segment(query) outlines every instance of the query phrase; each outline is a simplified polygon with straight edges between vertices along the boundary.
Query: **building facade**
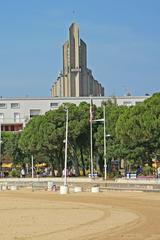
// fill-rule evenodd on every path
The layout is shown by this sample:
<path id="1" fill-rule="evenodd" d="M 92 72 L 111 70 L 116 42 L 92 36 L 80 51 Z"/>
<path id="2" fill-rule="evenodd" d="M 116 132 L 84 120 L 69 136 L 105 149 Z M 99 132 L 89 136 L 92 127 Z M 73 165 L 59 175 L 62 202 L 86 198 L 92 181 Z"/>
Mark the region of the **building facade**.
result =
<path id="1" fill-rule="evenodd" d="M 132 106 L 144 101 L 144 100 L 148 98 L 148 96 L 141 96 L 137 97 L 133 96 L 126 96 L 122 97 L 91 97 L 93 98 L 87 97 L 62 97 L 56 98 L 58 97 L 42 98 L 0 98 L 0 126 L 2 131 L 12 131 L 14 132 L 22 130 L 25 126 L 26 124 L 32 117 L 40 115 L 44 115 L 48 111 L 57 109 L 58 107 L 65 103 L 73 103 L 77 105 L 78 105 L 82 102 L 85 102 L 90 103 L 92 98 L 93 105 L 94 104 L 97 106 L 101 106 L 103 102 L 107 102 L 110 101 L 118 105 Z"/>
<path id="2" fill-rule="evenodd" d="M 81 39 L 79 37 L 79 29 L 77 25 L 78 24 L 73 23 L 72 24 L 69 29 L 69 40 L 64 43 L 63 48 L 63 69 L 60 73 L 56 81 L 53 85 L 51 89 L 51 96 L 54 97 L 70 97 L 91 96 L 89 95 L 96 96 L 104 96 L 104 89 L 98 81 L 94 79 L 93 75 L 91 70 L 87 68 L 87 46 L 85 42 Z"/>

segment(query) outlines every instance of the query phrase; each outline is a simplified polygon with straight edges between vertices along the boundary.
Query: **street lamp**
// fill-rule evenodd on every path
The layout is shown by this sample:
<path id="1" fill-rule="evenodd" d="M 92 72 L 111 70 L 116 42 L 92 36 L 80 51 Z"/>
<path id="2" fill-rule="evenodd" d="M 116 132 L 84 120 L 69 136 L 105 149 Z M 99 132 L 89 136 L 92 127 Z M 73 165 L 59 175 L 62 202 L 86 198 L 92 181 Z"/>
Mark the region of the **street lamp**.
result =
<path id="1" fill-rule="evenodd" d="M 34 177 L 34 164 L 33 155 L 31 155 L 31 163 L 32 175 L 32 180 Z"/>
<path id="2" fill-rule="evenodd" d="M 1 148 L 2 144 L 1 146 L 2 142 L 1 129 L 1 121 L 0 123 L 0 177 L 2 177 L 2 155 L 1 150 L 2 150 Z"/>
<path id="3" fill-rule="evenodd" d="M 106 152 L 106 137 L 110 137 L 110 134 L 107 134 L 106 136 L 106 124 L 105 109 L 105 105 L 103 105 L 103 118 L 101 119 L 94 120 L 94 122 L 103 122 L 104 124 L 104 173 L 105 171 L 104 177 L 105 181 L 107 178 L 107 167 Z"/>
<path id="4" fill-rule="evenodd" d="M 64 186 L 67 186 L 67 154 L 68 140 L 68 109 L 69 108 L 65 109 L 66 113 L 66 129 L 65 144 L 65 157 L 64 172 Z"/>
<path id="5" fill-rule="evenodd" d="M 90 169 L 91 177 L 92 179 L 93 177 L 94 172 L 93 167 L 93 141 L 92 137 L 93 139 L 92 134 L 93 136 L 92 131 L 92 123 L 93 119 L 92 106 L 92 97 L 90 100 L 90 161 L 91 167 L 90 165 L 91 171 Z"/>
<path id="6" fill-rule="evenodd" d="M 104 128 L 104 168 L 105 172 L 104 177 L 105 181 L 107 178 L 107 169 L 106 154 L 106 126 L 105 119 L 106 121 L 105 114 L 105 104 L 103 107 L 103 114 Z"/>
<path id="7" fill-rule="evenodd" d="M 66 129 L 65 140 L 62 142 L 65 142 L 65 155 L 64 170 L 63 169 L 64 176 L 64 185 L 60 186 L 60 194 L 66 194 L 68 193 L 67 178 L 67 155 L 68 139 L 68 108 L 64 109 L 66 113 Z"/>

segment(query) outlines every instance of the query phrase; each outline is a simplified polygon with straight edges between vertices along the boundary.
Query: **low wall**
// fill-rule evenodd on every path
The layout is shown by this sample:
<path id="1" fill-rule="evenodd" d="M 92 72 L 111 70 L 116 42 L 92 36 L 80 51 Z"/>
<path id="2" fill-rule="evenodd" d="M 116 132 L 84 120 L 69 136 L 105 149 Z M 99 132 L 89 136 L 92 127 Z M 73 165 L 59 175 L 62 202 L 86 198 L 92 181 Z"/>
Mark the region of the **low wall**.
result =
<path id="1" fill-rule="evenodd" d="M 64 179 L 62 178 L 25 178 L 1 178 L 0 181 L 0 185 L 5 185 L 9 187 L 13 185 L 15 185 L 19 187 L 26 187 L 35 188 L 33 187 L 42 188 L 46 188 L 48 183 L 48 182 L 52 182 L 57 186 L 63 185 L 64 181 Z M 96 185 L 104 185 L 105 183 L 102 178 L 97 178 L 93 179 L 89 178 L 67 178 L 67 183 L 70 187 L 79 186 L 83 186 L 83 188 L 87 188 Z"/>
<path id="2" fill-rule="evenodd" d="M 77 186 L 83 187 L 84 191 L 92 187 L 93 186 L 99 186 L 102 191 L 109 190 L 122 190 L 151 191 L 155 191 L 160 192 L 160 179 L 144 180 L 137 180 L 127 179 L 129 180 L 123 179 L 117 179 L 114 181 L 106 181 L 101 178 L 97 178 L 93 179 L 89 178 L 74 178 L 70 177 L 72 178 L 67 178 L 67 183 L 70 188 Z M 14 185 L 18 187 L 22 187 L 35 188 L 43 189 L 47 188 L 48 182 L 52 182 L 58 187 L 64 184 L 64 179 L 62 178 L 10 178 L 2 178 L 4 179 L 0 179 L 0 185 L 12 186 Z"/>
<path id="3" fill-rule="evenodd" d="M 155 191 L 160 192 L 160 179 L 118 179 L 114 182 L 109 182 L 105 185 L 108 190 L 131 190 L 148 191 Z"/>

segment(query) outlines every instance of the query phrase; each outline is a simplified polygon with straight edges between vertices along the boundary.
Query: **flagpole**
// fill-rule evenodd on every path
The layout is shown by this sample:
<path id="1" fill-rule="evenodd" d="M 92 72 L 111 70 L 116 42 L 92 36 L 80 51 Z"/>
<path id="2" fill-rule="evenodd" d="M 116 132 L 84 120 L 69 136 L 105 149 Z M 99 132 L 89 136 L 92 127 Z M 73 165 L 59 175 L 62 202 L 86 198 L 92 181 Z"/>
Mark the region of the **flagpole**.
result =
<path id="1" fill-rule="evenodd" d="M 91 97 L 90 106 L 90 157 L 91 171 L 91 178 L 93 178 L 93 144 L 92 129 L 92 119 L 93 121 L 92 117 L 93 119 L 92 112 L 92 99 Z"/>

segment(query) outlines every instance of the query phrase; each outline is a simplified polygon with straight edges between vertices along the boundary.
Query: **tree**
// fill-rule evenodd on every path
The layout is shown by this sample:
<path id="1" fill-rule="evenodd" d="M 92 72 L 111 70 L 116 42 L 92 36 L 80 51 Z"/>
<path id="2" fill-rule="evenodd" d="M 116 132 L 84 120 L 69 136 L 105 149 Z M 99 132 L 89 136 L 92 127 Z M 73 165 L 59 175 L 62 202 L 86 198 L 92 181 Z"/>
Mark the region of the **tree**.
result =
<path id="1" fill-rule="evenodd" d="M 144 165 L 145 163 L 152 164 L 152 158 L 156 156 L 160 148 L 160 93 L 156 93 L 150 98 L 139 104 L 133 107 L 128 108 L 120 117 L 117 123 L 116 128 L 116 134 L 121 144 L 125 148 L 130 151 L 126 157 L 131 160 L 134 160 L 134 164 L 142 163 Z"/>
<path id="2" fill-rule="evenodd" d="M 62 169 L 62 163 L 61 159 L 63 158 L 63 154 L 64 142 L 63 143 L 64 137 L 64 127 L 65 117 L 64 113 L 61 109 L 60 109 L 48 112 L 43 116 L 38 116 L 33 118 L 27 125 L 23 132 L 19 142 L 20 145 L 22 150 L 34 156 L 35 160 L 39 153 L 44 154 L 45 158 L 47 158 L 50 165 L 52 169 L 53 174 L 54 174 L 54 170 L 56 166 L 61 173 Z"/>
<path id="3" fill-rule="evenodd" d="M 2 175 L 2 168 L 3 160 L 5 160 L 6 156 L 8 158 L 9 157 L 7 152 L 6 149 L 6 145 L 7 141 L 9 141 L 10 136 L 11 138 L 11 134 L 8 132 L 2 132 L 1 141 L 1 150 L 0 148 L 1 154 L 0 152 L 1 156 L 0 162 L 1 160 L 0 165 L 0 170 Z"/>
<path id="4" fill-rule="evenodd" d="M 68 143 L 68 166 L 75 166 L 76 174 L 79 175 L 79 168 L 82 162 L 82 169 L 85 176 L 85 158 L 88 158 L 89 132 L 89 120 L 88 122 L 89 105 L 85 103 L 81 103 L 78 107 L 74 104 L 66 104 L 62 106 L 56 110 L 47 112 L 44 116 L 38 116 L 32 119 L 27 125 L 23 132 L 19 141 L 19 145 L 23 151 L 32 155 L 36 158 L 39 153 L 43 154 L 48 160 L 53 170 L 57 168 L 60 175 L 64 166 L 64 145 L 65 133 L 66 115 L 64 109 L 67 107 L 69 111 L 69 120 Z"/>
<path id="5" fill-rule="evenodd" d="M 89 104 L 83 102 L 78 106 L 74 105 L 70 105 L 69 110 L 69 141 L 70 141 L 75 153 L 75 165 L 77 172 L 78 176 L 79 174 L 79 166 L 82 166 L 83 175 L 85 176 L 86 174 L 85 170 L 86 168 L 86 164 L 88 165 L 85 159 L 89 159 L 89 149 L 90 137 L 89 118 L 89 108 L 90 108 Z"/>
<path id="6" fill-rule="evenodd" d="M 25 155 L 19 147 L 19 141 L 21 133 L 17 132 L 19 133 L 9 133 L 9 137 L 8 137 L 6 142 L 5 143 L 5 154 L 10 156 L 11 159 L 13 164 L 15 165 L 19 164 L 23 164 L 25 161 L 27 156 Z"/>

